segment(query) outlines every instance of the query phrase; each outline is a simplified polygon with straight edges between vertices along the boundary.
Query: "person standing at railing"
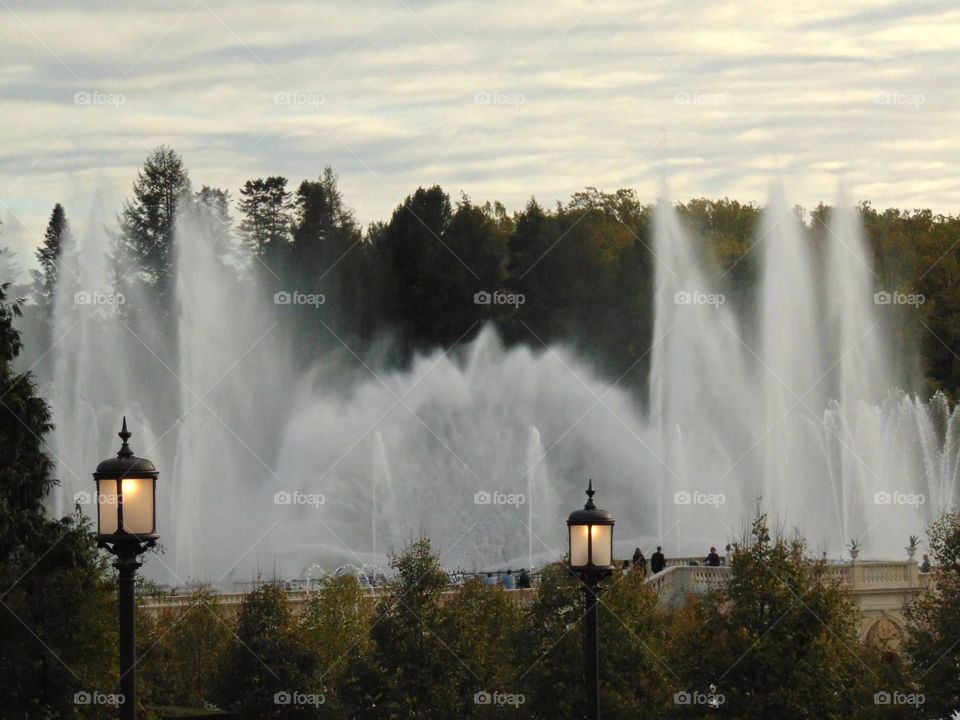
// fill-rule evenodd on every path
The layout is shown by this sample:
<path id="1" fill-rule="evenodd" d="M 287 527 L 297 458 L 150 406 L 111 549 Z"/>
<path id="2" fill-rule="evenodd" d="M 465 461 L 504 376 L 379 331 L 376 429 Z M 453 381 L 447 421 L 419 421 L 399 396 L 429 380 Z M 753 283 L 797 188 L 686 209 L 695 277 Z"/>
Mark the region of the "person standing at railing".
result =
<path id="1" fill-rule="evenodd" d="M 508 569 L 506 575 L 502 577 L 502 584 L 505 590 L 512 590 L 516 589 L 516 585 L 515 578 L 512 573 L 512 569 Z"/>
<path id="2" fill-rule="evenodd" d="M 483 580 L 483 586 L 494 586 L 497 584 L 496 580 L 491 572 L 487 572 Z"/>
<path id="3" fill-rule="evenodd" d="M 665 568 L 665 560 L 661 546 L 657 546 L 656 552 L 652 554 L 650 562 L 651 571 L 654 575 L 660 572 Z"/>
<path id="4" fill-rule="evenodd" d="M 517 579 L 517 587 L 520 589 L 531 589 L 531 580 L 525 568 L 521 568 L 520 574 Z"/>
<path id="5" fill-rule="evenodd" d="M 928 554 L 924 554 L 922 564 L 921 562 L 920 572 L 927 573 L 931 572 L 931 565 L 930 560 Z"/>
<path id="6" fill-rule="evenodd" d="M 721 561 L 720 557 L 717 553 L 715 547 L 711 546 L 710 551 L 704 561 L 704 565 L 712 567 L 718 567 L 721 565 Z"/>
<path id="7" fill-rule="evenodd" d="M 637 547 L 633 555 L 632 562 L 632 569 L 641 573 L 645 577 L 647 573 L 647 561 L 643 553 L 639 547 Z"/>

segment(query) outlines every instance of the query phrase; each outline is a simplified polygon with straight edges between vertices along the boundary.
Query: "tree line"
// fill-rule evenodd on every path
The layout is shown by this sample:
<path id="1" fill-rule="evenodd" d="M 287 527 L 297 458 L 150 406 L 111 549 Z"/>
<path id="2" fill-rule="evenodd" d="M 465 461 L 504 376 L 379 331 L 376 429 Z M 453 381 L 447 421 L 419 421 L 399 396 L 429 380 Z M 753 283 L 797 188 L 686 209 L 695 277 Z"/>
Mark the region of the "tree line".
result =
<path id="1" fill-rule="evenodd" d="M 235 271 L 238 285 L 256 282 L 268 301 L 275 292 L 320 293 L 326 300 L 321 308 L 293 308 L 286 316 L 296 331 L 297 357 L 308 363 L 342 340 L 359 356 L 388 347 L 387 361 L 402 366 L 417 352 L 470 340 L 484 323 L 494 323 L 508 344 L 523 343 L 538 349 L 556 342 L 572 346 L 602 374 L 645 396 L 653 331 L 653 297 L 656 262 L 652 232 L 654 204 L 643 202 L 632 189 L 607 193 L 590 187 L 549 208 L 532 198 L 523 209 L 510 213 L 498 202 L 478 204 L 465 195 L 455 198 L 439 186 L 418 188 L 396 207 L 389 219 L 361 227 L 339 190 L 336 176 L 329 166 L 316 180 L 303 180 L 295 187 L 282 175 L 246 180 L 235 201 L 229 190 L 204 186 L 195 191 L 180 154 L 163 145 L 149 154 L 121 211 L 113 237 L 113 263 L 118 291 L 137 289 L 150 303 L 138 311 L 160 319 L 171 318 L 174 273 L 173 238 L 179 218 L 189 216 L 196 235 L 187 242 L 212 242 L 220 260 Z M 863 202 L 859 207 L 877 277 L 876 290 L 923 294 L 923 305 L 886 307 L 883 317 L 908 386 L 911 377 L 922 376 L 924 386 L 904 388 L 928 394 L 940 389 L 955 400 L 960 382 L 960 217 L 923 210 L 878 210 Z M 700 245 L 710 281 L 743 313 L 749 313 L 758 287 L 760 253 L 754 246 L 763 209 L 755 204 L 700 198 L 675 206 Z M 37 254 L 38 268 L 28 294 L 38 315 L 48 319 L 62 245 L 70 227 L 63 206 L 56 204 Z M 810 211 L 795 210 L 808 242 L 824 263 L 831 208 L 822 204 Z M 119 309 L 135 321 L 138 308 L 128 304 Z"/>

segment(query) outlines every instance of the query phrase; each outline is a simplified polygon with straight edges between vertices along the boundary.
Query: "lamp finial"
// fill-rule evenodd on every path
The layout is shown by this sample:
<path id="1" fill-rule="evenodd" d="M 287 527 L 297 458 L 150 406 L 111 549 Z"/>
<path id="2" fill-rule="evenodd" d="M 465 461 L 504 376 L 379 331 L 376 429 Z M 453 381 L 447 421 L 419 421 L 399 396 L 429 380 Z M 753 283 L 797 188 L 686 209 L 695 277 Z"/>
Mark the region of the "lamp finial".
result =
<path id="1" fill-rule="evenodd" d="M 593 500 L 593 496 L 595 492 L 592 487 L 592 477 L 588 482 L 588 489 L 586 493 L 588 497 L 588 500 L 584 507 L 588 510 L 596 509 L 596 506 Z"/>
<path id="2" fill-rule="evenodd" d="M 123 458 L 132 457 L 134 453 L 130 448 L 127 442 L 132 435 L 128 430 L 125 415 L 123 418 L 121 431 L 119 435 L 123 442 L 121 447 L 118 453 L 118 457 Z"/>

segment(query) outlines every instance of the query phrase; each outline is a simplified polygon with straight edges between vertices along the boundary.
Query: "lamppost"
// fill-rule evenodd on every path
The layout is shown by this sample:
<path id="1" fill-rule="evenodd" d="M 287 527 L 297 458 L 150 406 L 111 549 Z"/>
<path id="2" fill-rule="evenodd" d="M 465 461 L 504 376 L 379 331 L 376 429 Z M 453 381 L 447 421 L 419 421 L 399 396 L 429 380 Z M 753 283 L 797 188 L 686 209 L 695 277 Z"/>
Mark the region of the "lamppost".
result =
<path id="1" fill-rule="evenodd" d="M 593 500 L 594 490 L 590 479 L 586 493 L 589 498 L 584 507 L 571 513 L 567 522 L 569 534 L 569 561 L 571 571 L 577 574 L 583 582 L 586 600 L 585 629 L 585 669 L 587 696 L 587 720 L 599 720 L 599 665 L 597 599 L 600 582 L 613 571 L 612 539 L 614 522 L 613 516 L 607 511 L 597 508 Z"/>
<path id="2" fill-rule="evenodd" d="M 122 700 L 119 709 L 121 720 L 135 720 L 136 708 L 135 661 L 135 606 L 134 585 L 136 570 L 142 565 L 137 557 L 156 544 L 156 481 L 159 473 L 151 460 L 135 457 L 127 442 L 130 437 L 124 416 L 121 433 L 122 445 L 116 457 L 101 461 L 93 475 L 97 487 L 98 545 L 117 557 L 113 564 L 119 574 L 120 669 L 120 689 Z"/>

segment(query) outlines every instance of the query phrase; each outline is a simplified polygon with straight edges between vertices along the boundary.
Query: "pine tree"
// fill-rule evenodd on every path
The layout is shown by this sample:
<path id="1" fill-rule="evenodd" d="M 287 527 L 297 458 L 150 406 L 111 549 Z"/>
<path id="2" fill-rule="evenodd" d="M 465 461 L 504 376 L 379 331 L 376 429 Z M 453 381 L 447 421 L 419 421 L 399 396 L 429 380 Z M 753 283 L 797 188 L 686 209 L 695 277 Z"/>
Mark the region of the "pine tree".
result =
<path id="1" fill-rule="evenodd" d="M 173 271 L 173 251 L 174 231 L 178 204 L 190 198 L 191 183 L 180 154 L 167 146 L 161 145 L 149 154 L 133 186 L 134 197 L 126 202 L 120 217 L 121 232 L 119 244 L 123 262 L 120 271 L 122 276 L 133 275 L 164 299 L 171 290 Z"/>
<path id="2" fill-rule="evenodd" d="M 291 212 L 292 205 L 290 192 L 286 189 L 287 179 L 280 175 L 246 181 L 240 191 L 239 207 L 242 217 L 239 228 L 243 240 L 254 256 L 276 271 L 281 267 L 281 259 L 287 250 L 290 242 Z"/>
<path id="3" fill-rule="evenodd" d="M 32 272 L 34 278 L 37 300 L 48 316 L 52 310 L 56 286 L 59 275 L 60 260 L 64 243 L 69 233 L 69 227 L 63 206 L 57 202 L 52 211 L 44 236 L 44 241 L 36 250 L 35 254 L 41 269 Z"/>

